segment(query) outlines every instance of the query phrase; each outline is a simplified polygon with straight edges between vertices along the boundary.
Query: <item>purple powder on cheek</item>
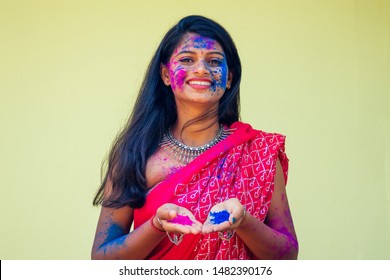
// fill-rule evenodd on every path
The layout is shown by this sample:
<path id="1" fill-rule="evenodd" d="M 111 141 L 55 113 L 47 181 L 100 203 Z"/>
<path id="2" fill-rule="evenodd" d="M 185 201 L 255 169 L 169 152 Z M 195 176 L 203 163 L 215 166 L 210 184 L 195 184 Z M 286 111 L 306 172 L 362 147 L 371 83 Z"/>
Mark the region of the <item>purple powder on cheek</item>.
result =
<path id="1" fill-rule="evenodd" d="M 168 222 L 177 224 L 186 225 L 192 225 L 194 223 L 188 216 L 178 215 L 176 217 L 170 220 L 168 220 Z"/>
<path id="2" fill-rule="evenodd" d="M 219 224 L 229 220 L 230 214 L 227 210 L 222 210 L 224 211 L 216 212 L 210 212 L 211 220 L 210 220 L 212 224 Z"/>

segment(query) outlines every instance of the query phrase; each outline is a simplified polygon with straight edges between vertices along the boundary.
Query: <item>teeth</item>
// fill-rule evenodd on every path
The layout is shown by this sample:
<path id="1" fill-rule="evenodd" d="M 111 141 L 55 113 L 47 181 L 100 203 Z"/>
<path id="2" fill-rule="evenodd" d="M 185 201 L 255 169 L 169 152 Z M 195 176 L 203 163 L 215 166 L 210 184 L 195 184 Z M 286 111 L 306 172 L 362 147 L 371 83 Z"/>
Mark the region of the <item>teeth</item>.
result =
<path id="1" fill-rule="evenodd" d="M 190 81 L 189 84 L 192 85 L 203 85 L 208 86 L 212 84 L 210 82 L 202 81 Z"/>

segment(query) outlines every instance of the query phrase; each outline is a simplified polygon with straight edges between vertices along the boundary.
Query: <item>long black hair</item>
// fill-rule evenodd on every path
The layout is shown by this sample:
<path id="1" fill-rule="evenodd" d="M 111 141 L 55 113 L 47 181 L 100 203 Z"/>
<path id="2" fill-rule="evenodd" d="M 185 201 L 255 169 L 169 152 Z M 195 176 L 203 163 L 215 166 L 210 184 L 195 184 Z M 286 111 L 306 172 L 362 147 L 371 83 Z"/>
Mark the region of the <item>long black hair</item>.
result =
<path id="1" fill-rule="evenodd" d="M 235 45 L 229 34 L 222 26 L 210 19 L 200 16 L 192 15 L 182 19 L 167 32 L 156 51 L 149 65 L 132 112 L 126 125 L 114 142 L 107 159 L 108 166 L 99 189 L 93 201 L 94 206 L 101 204 L 105 207 L 118 208 L 128 205 L 133 208 L 139 208 L 144 205 L 147 191 L 145 173 L 146 164 L 148 159 L 157 149 L 165 132 L 174 124 L 177 118 L 176 106 L 172 89 L 164 84 L 160 75 L 161 64 L 166 65 L 178 44 L 187 33 L 194 33 L 217 41 L 224 50 L 229 70 L 232 74 L 231 88 L 226 90 L 219 102 L 218 111 L 218 121 L 229 126 L 234 122 L 239 120 L 239 93 L 241 77 L 241 62 Z M 104 188 L 109 180 L 112 187 L 108 190 Z M 205 114 L 202 119 L 209 118 L 210 114 Z M 195 120 L 200 121 L 202 117 Z"/>

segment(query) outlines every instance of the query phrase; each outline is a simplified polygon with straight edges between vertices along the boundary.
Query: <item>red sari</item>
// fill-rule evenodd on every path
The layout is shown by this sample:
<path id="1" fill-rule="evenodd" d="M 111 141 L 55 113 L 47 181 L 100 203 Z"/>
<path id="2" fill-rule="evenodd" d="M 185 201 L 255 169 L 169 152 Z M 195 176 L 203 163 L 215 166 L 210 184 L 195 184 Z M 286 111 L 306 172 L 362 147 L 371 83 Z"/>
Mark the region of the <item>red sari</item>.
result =
<path id="1" fill-rule="evenodd" d="M 184 207 L 190 210 L 198 221 L 202 223 L 206 220 L 210 210 L 213 206 L 230 198 L 238 198 L 249 214 L 264 222 L 272 198 L 277 158 L 281 162 L 286 182 L 287 180 L 288 160 L 284 150 L 285 137 L 279 134 L 271 133 L 255 130 L 249 125 L 237 121 L 229 127 L 234 131 L 230 136 L 205 152 L 190 163 L 176 172 L 154 187 L 147 197 L 145 205 L 141 208 L 134 211 L 134 228 L 138 227 L 150 219 L 161 205 L 167 203 L 173 203 Z M 252 254 L 236 233 L 230 240 L 221 240 L 216 232 L 211 234 L 185 235 L 182 242 L 178 245 L 171 243 L 167 237 L 155 248 L 147 258 L 154 259 L 253 259 Z"/>

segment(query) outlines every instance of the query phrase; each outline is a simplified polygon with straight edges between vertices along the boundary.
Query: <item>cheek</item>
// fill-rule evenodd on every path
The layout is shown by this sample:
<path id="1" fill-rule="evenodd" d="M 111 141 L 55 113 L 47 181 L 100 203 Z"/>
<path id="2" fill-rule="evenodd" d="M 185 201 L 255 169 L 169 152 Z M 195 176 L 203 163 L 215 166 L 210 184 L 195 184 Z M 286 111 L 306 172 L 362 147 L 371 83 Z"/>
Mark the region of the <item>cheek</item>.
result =
<path id="1" fill-rule="evenodd" d="M 212 88 L 212 91 L 215 91 L 223 89 L 224 91 L 226 88 L 226 84 L 228 79 L 228 75 L 227 66 L 223 65 L 225 66 L 220 67 L 217 69 L 213 71 L 213 76 L 214 84 Z"/>
<path id="2" fill-rule="evenodd" d="M 226 84 L 228 80 L 228 68 L 226 64 L 224 64 L 221 68 L 221 80 L 224 86 L 225 88 L 226 86 Z"/>
<path id="3" fill-rule="evenodd" d="M 171 67 L 169 73 L 170 71 L 170 79 L 172 90 L 182 89 L 184 85 L 185 77 L 186 79 L 187 72 L 184 68 L 178 67 Z"/>

